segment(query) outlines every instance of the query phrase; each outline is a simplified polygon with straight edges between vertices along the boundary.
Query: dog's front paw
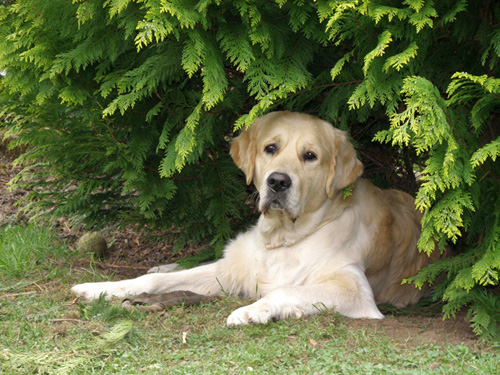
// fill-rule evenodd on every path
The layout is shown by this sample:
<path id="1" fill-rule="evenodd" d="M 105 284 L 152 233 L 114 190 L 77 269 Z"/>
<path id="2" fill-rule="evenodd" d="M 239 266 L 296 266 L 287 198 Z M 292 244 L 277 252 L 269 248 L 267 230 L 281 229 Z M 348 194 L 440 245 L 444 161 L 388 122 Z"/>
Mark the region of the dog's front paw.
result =
<path id="1" fill-rule="evenodd" d="M 119 287 L 117 282 L 100 282 L 98 283 L 87 283 L 75 285 L 71 289 L 77 296 L 82 297 L 89 300 L 93 300 L 98 299 L 103 294 L 108 300 L 111 296 L 124 297 L 127 295 L 127 292 Z"/>
<path id="2" fill-rule="evenodd" d="M 273 318 L 272 306 L 267 303 L 261 303 L 259 301 L 253 304 L 239 308 L 230 315 L 227 320 L 227 325 L 231 327 L 236 326 L 246 325 L 254 323 L 257 324 L 264 324 Z"/>

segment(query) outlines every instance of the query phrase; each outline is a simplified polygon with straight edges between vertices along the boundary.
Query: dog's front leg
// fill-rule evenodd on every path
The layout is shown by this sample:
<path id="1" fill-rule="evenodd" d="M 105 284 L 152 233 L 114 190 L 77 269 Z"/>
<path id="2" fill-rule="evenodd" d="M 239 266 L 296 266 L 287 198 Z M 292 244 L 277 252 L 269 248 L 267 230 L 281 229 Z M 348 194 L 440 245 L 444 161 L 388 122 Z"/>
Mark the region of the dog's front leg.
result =
<path id="1" fill-rule="evenodd" d="M 331 309 L 347 317 L 356 318 L 383 319 L 383 317 L 376 305 L 373 297 L 373 293 L 363 271 L 355 267 L 347 267 L 337 271 L 323 283 L 315 285 L 295 286 L 285 286 L 279 287 L 252 304 L 236 309 L 228 318 L 226 323 L 230 326 L 244 325 L 253 323 L 262 324 L 266 323 L 272 319 L 298 318 L 319 313 Z"/>
<path id="2" fill-rule="evenodd" d="M 107 282 L 87 283 L 77 285 L 72 288 L 72 291 L 79 296 L 89 299 L 97 299 L 101 295 L 105 295 L 107 299 L 112 296 L 121 297 L 126 297 L 130 295 L 136 295 L 144 292 L 149 293 L 159 293 L 180 290 L 188 290 L 199 294 L 208 295 L 218 295 L 222 294 L 220 281 L 217 278 L 217 263 L 212 263 L 207 265 L 172 273 L 157 273 L 147 274 L 134 279 Z"/>

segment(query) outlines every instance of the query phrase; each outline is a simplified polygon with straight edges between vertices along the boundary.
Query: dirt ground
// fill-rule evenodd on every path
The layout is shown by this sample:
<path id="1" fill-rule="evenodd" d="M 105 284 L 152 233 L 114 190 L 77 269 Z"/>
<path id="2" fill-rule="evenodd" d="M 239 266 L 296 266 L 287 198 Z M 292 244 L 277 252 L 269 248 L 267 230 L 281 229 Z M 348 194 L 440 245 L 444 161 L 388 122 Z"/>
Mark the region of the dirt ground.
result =
<path id="1" fill-rule="evenodd" d="M 456 318 L 443 321 L 438 305 L 413 312 L 384 312 L 388 318 L 381 321 L 365 320 L 345 320 L 346 324 L 355 329 L 362 329 L 366 327 L 373 327 L 391 339 L 403 345 L 407 344 L 413 347 L 422 344 L 433 344 L 440 345 L 464 343 L 469 346 L 480 345 L 471 328 L 464 312 L 458 314 Z M 173 255 L 170 247 L 162 243 L 149 241 L 144 233 L 133 228 L 127 228 L 122 230 L 106 233 L 108 244 L 112 244 L 110 252 L 106 258 L 95 262 L 101 271 L 112 273 L 119 279 L 139 276 L 152 266 L 173 262 L 180 257 L 191 255 L 197 250 L 188 250 L 182 254 Z M 27 191 L 9 190 L 8 182 L 23 168 L 13 165 L 13 156 L 0 141 L 0 224 L 26 222 L 27 218 L 19 212 L 16 203 L 26 195 Z M 61 238 L 74 247 L 78 239 L 83 233 L 68 226 L 64 220 L 59 220 L 57 225 Z M 79 260 L 80 264 L 90 261 L 84 258 Z"/>

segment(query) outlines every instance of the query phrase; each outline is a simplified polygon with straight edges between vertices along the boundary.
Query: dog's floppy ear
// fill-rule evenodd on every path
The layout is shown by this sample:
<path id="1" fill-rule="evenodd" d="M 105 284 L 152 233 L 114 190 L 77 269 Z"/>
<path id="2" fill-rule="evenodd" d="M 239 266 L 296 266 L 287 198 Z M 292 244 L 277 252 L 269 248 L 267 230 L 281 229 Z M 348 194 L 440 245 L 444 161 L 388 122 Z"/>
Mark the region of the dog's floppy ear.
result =
<path id="1" fill-rule="evenodd" d="M 329 198 L 332 199 L 335 193 L 343 189 L 353 183 L 356 179 L 362 175 L 363 171 L 363 164 L 358 160 L 353 146 L 349 140 L 345 132 L 337 129 L 333 128 L 334 139 L 333 140 L 334 148 L 332 154 L 332 158 L 327 179 L 327 185 L 326 187 Z"/>
<path id="2" fill-rule="evenodd" d="M 249 127 L 249 128 L 234 139 L 231 145 L 230 153 L 235 163 L 245 174 L 247 185 L 251 184 L 254 174 L 256 151 L 256 135 L 259 119 Z"/>

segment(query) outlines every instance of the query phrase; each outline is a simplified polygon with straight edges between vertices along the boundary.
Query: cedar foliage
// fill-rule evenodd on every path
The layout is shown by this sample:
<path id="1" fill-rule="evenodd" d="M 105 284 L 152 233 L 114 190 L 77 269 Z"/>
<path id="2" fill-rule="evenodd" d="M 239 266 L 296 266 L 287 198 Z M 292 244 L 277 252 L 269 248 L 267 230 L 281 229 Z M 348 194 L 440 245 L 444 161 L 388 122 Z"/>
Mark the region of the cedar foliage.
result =
<path id="1" fill-rule="evenodd" d="M 178 249 L 190 241 L 210 239 L 217 256 L 234 230 L 248 219 L 249 211 L 243 204 L 246 193 L 243 180 L 227 155 L 228 143 L 233 131 L 248 126 L 259 116 L 275 108 L 313 113 L 351 133 L 371 178 L 380 185 L 394 185 L 416 191 L 416 205 L 424 214 L 420 250 L 431 252 L 436 240 L 441 251 L 448 242 L 458 255 L 435 263 L 407 282 L 422 285 L 444 275 L 433 296 L 444 301 L 445 316 L 451 316 L 467 305 L 475 332 L 489 338 L 500 337 L 500 297 L 498 291 L 500 264 L 500 167 L 496 159 L 500 153 L 499 108 L 500 4 L 493 0 L 339 0 L 306 2 L 299 0 L 106 0 L 16 0 L 0 6 L 0 69 L 6 73 L 1 79 L 0 104 L 4 128 L 17 137 L 15 143 L 31 146 L 19 160 L 28 166 L 13 183 L 19 186 L 37 186 L 28 199 L 27 208 L 39 213 L 72 216 L 92 226 L 121 222 L 139 222 L 163 229 L 183 228 L 176 241 Z"/>

